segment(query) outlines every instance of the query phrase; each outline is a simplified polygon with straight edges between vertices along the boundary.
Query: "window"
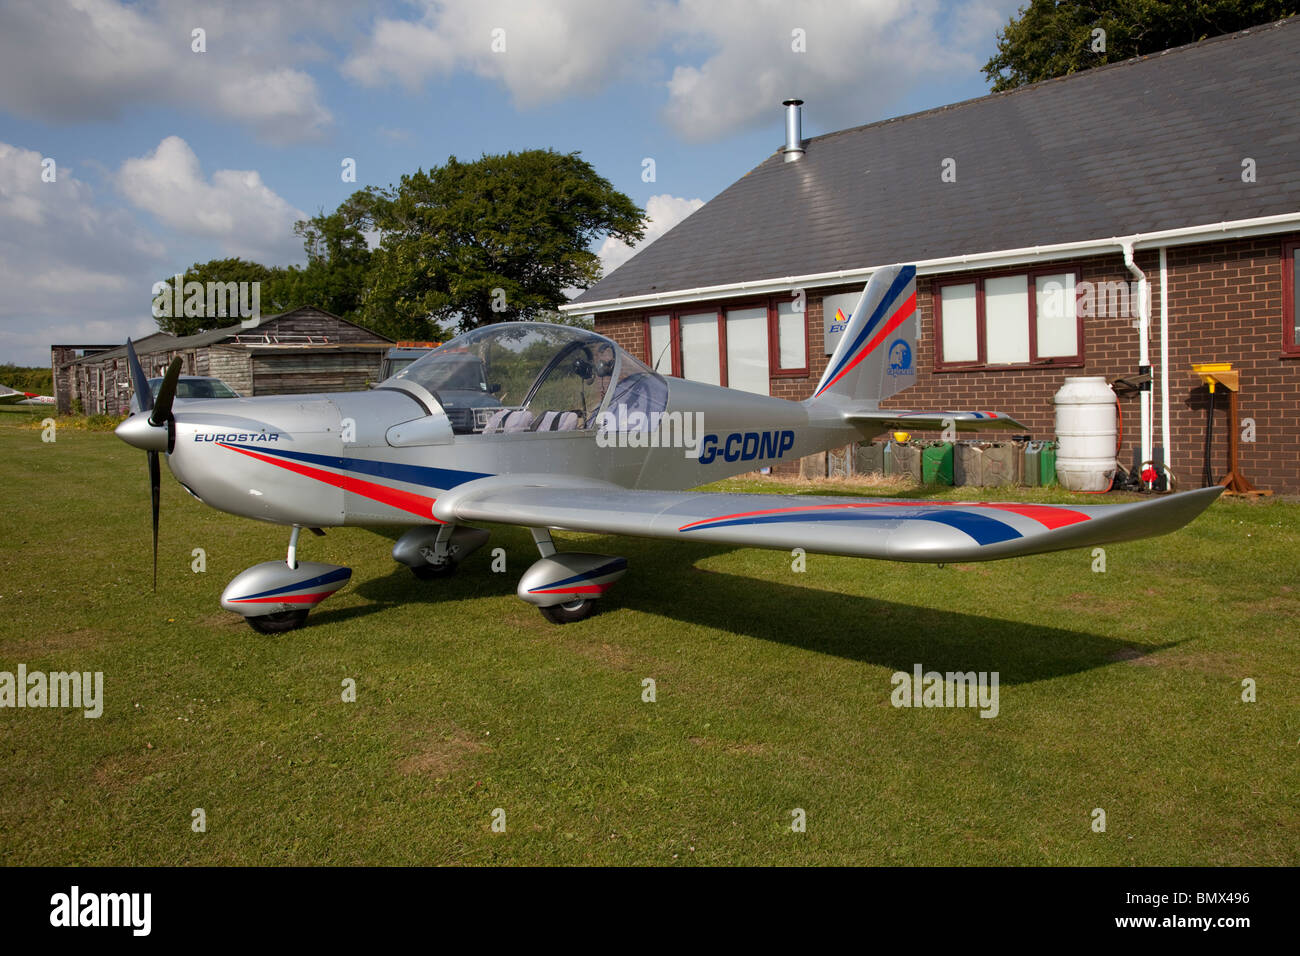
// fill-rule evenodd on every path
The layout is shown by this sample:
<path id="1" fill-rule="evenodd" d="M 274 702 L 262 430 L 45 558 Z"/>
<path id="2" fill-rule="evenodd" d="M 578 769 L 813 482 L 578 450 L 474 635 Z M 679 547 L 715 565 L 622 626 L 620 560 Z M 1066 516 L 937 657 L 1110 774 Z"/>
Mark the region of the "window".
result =
<path id="1" fill-rule="evenodd" d="M 797 309 L 795 300 L 776 302 L 774 311 L 775 327 L 775 340 L 773 374 L 779 375 L 808 376 L 808 350 L 806 314 L 804 309 Z"/>
<path id="2" fill-rule="evenodd" d="M 1282 249 L 1282 309 L 1284 325 L 1283 334 L 1283 354 L 1300 355 L 1300 241 L 1283 242 Z"/>
<path id="3" fill-rule="evenodd" d="M 727 385 L 732 388 L 762 394 L 770 394 L 769 370 L 769 322 L 768 309 L 763 306 L 727 310 L 725 320 Z"/>
<path id="4" fill-rule="evenodd" d="M 646 313 L 643 317 L 646 347 L 645 361 L 658 372 L 761 394 L 770 394 L 771 377 L 791 376 L 802 377 L 809 374 L 806 311 L 796 310 L 794 300 L 784 297 L 768 297 L 706 310 L 697 306 L 664 312 Z"/>
<path id="5" fill-rule="evenodd" d="M 671 314 L 651 315 L 647 321 L 649 354 L 646 359 L 654 370 L 667 375 L 675 374 L 673 367 L 673 356 L 670 348 L 671 338 Z"/>
<path id="6" fill-rule="evenodd" d="M 1033 365 L 1082 365 L 1082 329 L 1075 305 L 1076 275 L 1071 271 L 1038 270 L 936 282 L 934 296 L 937 348 L 935 369 L 1022 367 Z"/>
<path id="7" fill-rule="evenodd" d="M 680 315 L 681 369 L 683 378 L 718 385 L 722 384 L 717 312 L 705 312 Z"/>

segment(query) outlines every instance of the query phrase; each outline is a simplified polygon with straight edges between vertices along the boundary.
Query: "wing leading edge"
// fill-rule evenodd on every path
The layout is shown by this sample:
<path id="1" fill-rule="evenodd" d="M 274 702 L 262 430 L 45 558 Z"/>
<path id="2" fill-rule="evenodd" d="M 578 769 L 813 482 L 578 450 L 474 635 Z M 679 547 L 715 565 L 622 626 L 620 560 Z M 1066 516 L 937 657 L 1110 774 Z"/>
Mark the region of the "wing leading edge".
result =
<path id="1" fill-rule="evenodd" d="M 801 547 L 813 552 L 911 562 L 939 563 L 990 560 L 1125 541 L 1168 533 L 1185 525 L 1207 508 L 1223 490 L 1217 486 L 1133 503 L 1102 505 L 1023 504 L 999 502 L 911 501 L 815 496 L 648 491 L 578 480 L 568 484 L 552 476 L 504 476 L 465 483 L 438 498 L 433 516 L 451 522 L 485 522 L 785 550 Z"/>

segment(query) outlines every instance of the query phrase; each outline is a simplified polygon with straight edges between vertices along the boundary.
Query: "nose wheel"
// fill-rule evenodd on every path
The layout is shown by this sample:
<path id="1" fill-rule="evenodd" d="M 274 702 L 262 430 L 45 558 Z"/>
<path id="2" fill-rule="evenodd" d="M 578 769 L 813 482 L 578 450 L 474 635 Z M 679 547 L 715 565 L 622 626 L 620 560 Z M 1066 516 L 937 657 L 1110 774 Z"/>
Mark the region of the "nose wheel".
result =
<path id="1" fill-rule="evenodd" d="M 305 610 L 292 610 L 263 615 L 244 618 L 251 628 L 261 634 L 267 635 L 284 633 L 299 628 L 305 624 L 309 612 Z"/>
<path id="2" fill-rule="evenodd" d="M 559 624 L 573 623 L 584 619 L 592 615 L 596 609 L 596 601 L 591 599 L 579 599 L 563 604 L 539 607 L 541 615 L 552 623 Z"/>
<path id="3" fill-rule="evenodd" d="M 221 606 L 225 609 L 240 614 L 257 633 L 270 635 L 286 633 L 304 625 L 311 609 L 344 586 L 351 577 L 351 568 L 316 562 L 301 562 L 296 558 L 300 527 L 295 525 L 292 530 L 286 560 L 265 562 L 248 569 L 235 577 L 227 586 L 221 598 Z M 323 531 L 313 528 L 314 533 L 323 535 Z"/>

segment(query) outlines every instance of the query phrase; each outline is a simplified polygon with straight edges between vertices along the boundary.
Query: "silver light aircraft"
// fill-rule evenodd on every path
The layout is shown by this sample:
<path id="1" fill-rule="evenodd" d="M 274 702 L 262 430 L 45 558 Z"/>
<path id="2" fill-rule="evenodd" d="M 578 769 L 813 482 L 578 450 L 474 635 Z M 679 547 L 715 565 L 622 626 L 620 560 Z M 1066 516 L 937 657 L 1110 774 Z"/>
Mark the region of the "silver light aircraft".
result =
<path id="1" fill-rule="evenodd" d="M 881 410 L 881 401 L 913 383 L 918 325 L 914 266 L 896 266 L 874 272 L 812 397 L 796 402 L 660 375 L 604 336 L 577 328 L 545 323 L 497 323 L 462 334 L 367 392 L 184 401 L 174 407 L 180 360 L 173 361 L 155 398 L 131 346 L 127 352 L 140 409 L 116 429 L 123 441 L 148 452 L 153 512 L 155 587 L 161 454 L 186 491 L 222 511 L 292 527 L 286 560 L 260 563 L 233 578 L 220 601 L 263 634 L 302 626 L 311 608 L 346 585 L 350 568 L 297 559 L 299 530 L 338 526 L 408 525 L 391 554 L 422 579 L 449 574 L 489 537 L 475 522 L 529 527 L 541 557 L 520 578 L 516 594 L 557 624 L 584 619 L 628 567 L 625 557 L 557 550 L 550 532 L 556 529 L 933 563 L 981 561 L 1129 540 L 1175 531 L 1204 510 L 1222 491 L 1218 486 L 1129 504 L 1078 506 L 691 492 L 687 489 L 870 437 L 890 428 L 1025 428 L 1001 412 Z"/>

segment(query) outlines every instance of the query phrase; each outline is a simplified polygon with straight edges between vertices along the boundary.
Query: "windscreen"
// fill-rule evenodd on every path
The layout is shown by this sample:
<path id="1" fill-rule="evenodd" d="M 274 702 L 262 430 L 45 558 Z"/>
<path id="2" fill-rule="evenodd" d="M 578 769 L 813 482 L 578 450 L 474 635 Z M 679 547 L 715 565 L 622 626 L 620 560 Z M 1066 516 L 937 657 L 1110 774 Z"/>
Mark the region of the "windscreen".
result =
<path id="1" fill-rule="evenodd" d="M 660 377 L 617 347 L 612 341 L 581 328 L 545 323 L 501 323 L 482 327 L 456 338 L 427 354 L 384 383 L 398 388 L 405 383 L 417 384 L 445 402 L 447 392 L 479 392 L 501 411 L 494 424 L 484 430 L 505 430 L 505 421 L 515 411 L 509 430 L 520 431 L 587 429 L 595 427 L 595 419 L 617 375 L 622 386 L 630 371 L 656 379 Z M 659 387 L 648 383 L 654 392 L 666 390 L 660 379 Z"/>

